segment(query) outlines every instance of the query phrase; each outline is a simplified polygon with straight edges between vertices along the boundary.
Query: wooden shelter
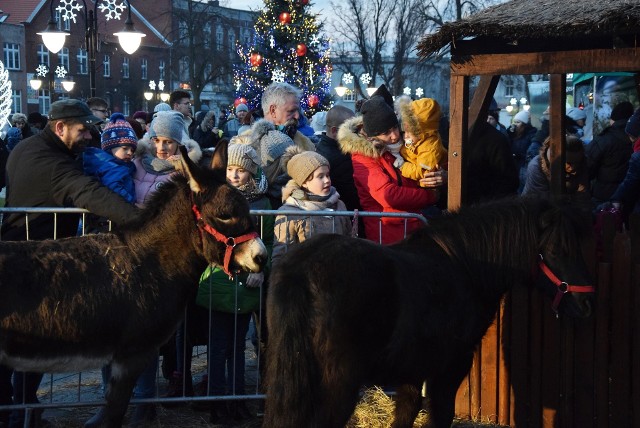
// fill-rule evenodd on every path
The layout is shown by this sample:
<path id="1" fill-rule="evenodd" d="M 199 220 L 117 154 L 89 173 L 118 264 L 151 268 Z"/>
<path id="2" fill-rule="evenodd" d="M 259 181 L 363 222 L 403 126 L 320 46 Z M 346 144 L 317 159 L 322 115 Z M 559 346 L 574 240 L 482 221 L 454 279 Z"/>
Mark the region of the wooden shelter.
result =
<path id="1" fill-rule="evenodd" d="M 515 290 L 504 303 L 495 322 L 483 340 L 469 375 L 457 393 L 456 414 L 460 417 L 520 427 L 640 427 L 640 318 L 632 315 L 640 305 L 640 241 L 640 222 L 633 223 L 631 232 L 617 233 L 611 221 L 606 220 L 605 233 L 598 252 L 593 249 L 586 250 L 597 284 L 595 316 L 588 320 L 555 319 L 545 298 L 527 291 Z M 418 47 L 423 59 L 449 49 L 451 60 L 450 133 L 449 138 L 449 209 L 455 209 L 465 202 L 465 168 L 463 160 L 469 141 L 469 129 L 478 120 L 485 120 L 488 107 L 501 75 L 549 74 L 552 195 L 563 194 L 566 73 L 634 72 L 640 71 L 640 0 L 512 0 L 456 22 L 447 23 L 436 33 L 423 38 Z M 481 76 L 472 100 L 469 99 L 470 76 Z"/>
<path id="2" fill-rule="evenodd" d="M 514 75 L 549 74 L 550 86 L 550 109 L 553 113 L 550 122 L 550 134 L 554 143 L 552 150 L 552 190 L 556 195 L 563 191 L 562 169 L 564 153 L 563 146 L 566 82 L 566 73 L 640 71 L 640 0 L 512 0 L 503 4 L 486 9 L 465 19 L 443 25 L 437 33 L 424 37 L 418 46 L 421 57 L 429 57 L 449 48 L 451 57 L 451 77 L 449 159 L 449 208 L 455 208 L 464 202 L 464 173 L 462 160 L 468 135 L 467 129 L 479 117 L 486 118 L 486 112 L 501 75 Z M 469 103 L 469 76 L 482 76 L 471 103 Z"/>

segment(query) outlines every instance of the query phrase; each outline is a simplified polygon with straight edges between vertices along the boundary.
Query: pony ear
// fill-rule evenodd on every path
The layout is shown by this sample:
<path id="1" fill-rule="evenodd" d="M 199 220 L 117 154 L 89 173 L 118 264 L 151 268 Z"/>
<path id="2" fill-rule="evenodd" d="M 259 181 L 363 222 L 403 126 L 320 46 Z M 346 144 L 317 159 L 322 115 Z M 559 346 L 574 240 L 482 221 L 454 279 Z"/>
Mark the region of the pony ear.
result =
<path id="1" fill-rule="evenodd" d="M 197 165 L 189 158 L 187 148 L 183 145 L 179 145 L 179 150 L 181 155 L 179 163 L 176 167 L 181 170 L 188 179 L 189 185 L 191 189 L 194 193 L 200 193 L 203 189 L 200 183 L 197 181 L 196 176 Z"/>
<path id="2" fill-rule="evenodd" d="M 227 157 L 228 151 L 228 143 L 229 143 L 227 139 L 223 139 L 218 142 L 214 151 L 211 163 L 211 168 L 214 172 L 217 178 L 222 182 L 226 182 Z"/>

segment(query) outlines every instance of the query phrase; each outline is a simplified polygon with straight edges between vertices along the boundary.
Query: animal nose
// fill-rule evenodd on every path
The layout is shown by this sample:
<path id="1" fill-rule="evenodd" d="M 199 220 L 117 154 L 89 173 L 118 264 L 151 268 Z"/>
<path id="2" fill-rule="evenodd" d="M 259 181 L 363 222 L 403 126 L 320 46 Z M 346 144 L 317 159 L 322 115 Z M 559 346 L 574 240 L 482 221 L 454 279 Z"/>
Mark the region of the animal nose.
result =
<path id="1" fill-rule="evenodd" d="M 261 254 L 257 254 L 259 255 L 254 256 L 254 262 L 262 268 L 266 265 L 268 259 L 267 255 Z"/>

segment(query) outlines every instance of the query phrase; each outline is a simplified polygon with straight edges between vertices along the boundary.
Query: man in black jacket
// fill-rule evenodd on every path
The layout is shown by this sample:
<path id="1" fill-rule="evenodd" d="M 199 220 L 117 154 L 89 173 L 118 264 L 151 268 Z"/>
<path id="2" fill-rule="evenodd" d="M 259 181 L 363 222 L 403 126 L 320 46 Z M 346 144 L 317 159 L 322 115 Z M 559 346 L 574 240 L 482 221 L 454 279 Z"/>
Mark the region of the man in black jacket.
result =
<path id="1" fill-rule="evenodd" d="M 88 209 L 95 214 L 109 218 L 117 224 L 123 224 L 138 215 L 138 209 L 104 186 L 95 178 L 83 174 L 80 154 L 91 139 L 90 128 L 103 120 L 93 115 L 87 104 L 78 100 L 68 99 L 51 104 L 49 124 L 42 132 L 23 141 L 10 152 L 6 167 L 7 188 L 6 207 L 75 207 Z M 80 214 L 59 214 L 55 220 L 53 214 L 30 214 L 27 232 L 24 213 L 4 215 L 0 238 L 6 241 L 37 240 L 76 236 Z M 37 402 L 36 392 L 43 374 L 14 372 L 8 367 L 0 366 L 0 404 L 11 404 L 10 398 L 13 394 L 13 404 Z M 7 427 L 19 427 L 23 425 L 24 411 L 13 411 Z M 0 415 L 0 422 L 6 422 L 7 415 Z M 14 373 L 14 384 L 10 383 Z"/>

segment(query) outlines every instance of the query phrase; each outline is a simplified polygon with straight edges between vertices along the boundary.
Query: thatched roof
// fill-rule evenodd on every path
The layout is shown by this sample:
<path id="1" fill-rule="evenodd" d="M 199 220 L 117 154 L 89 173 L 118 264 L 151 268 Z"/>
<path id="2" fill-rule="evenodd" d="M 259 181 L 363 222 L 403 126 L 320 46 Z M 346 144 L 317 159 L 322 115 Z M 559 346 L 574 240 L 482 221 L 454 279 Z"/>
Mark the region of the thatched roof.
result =
<path id="1" fill-rule="evenodd" d="M 472 38 L 487 38 L 492 41 L 501 41 L 512 45 L 526 41 L 536 42 L 566 40 L 573 44 L 586 39 L 595 39 L 602 43 L 603 39 L 613 40 L 614 45 L 620 42 L 620 36 L 627 45 L 635 46 L 635 35 L 640 35 L 640 0 L 512 0 L 505 3 L 485 9 L 465 19 L 444 24 L 437 33 L 425 36 L 418 46 L 420 56 L 427 57 L 450 45 L 454 47 L 461 40 Z"/>

